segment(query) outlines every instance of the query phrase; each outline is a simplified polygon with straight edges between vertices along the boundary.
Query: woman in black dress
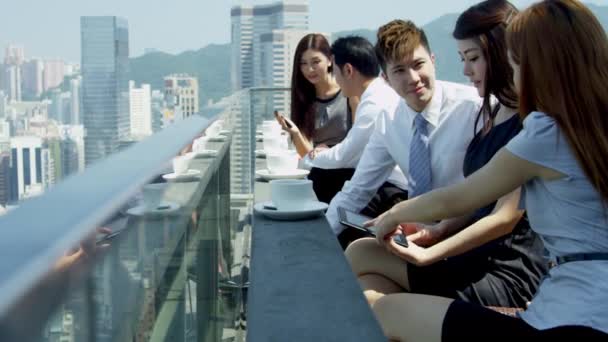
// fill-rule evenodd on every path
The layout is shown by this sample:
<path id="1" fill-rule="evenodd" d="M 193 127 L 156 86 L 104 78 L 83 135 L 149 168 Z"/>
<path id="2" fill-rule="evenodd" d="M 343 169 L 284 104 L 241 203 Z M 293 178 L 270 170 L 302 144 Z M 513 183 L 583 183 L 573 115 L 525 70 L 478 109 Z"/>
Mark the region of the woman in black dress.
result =
<path id="1" fill-rule="evenodd" d="M 524 307 L 534 294 L 541 279 L 547 270 L 542 242 L 530 229 L 523 211 L 519 210 L 519 189 L 491 205 L 480 209 L 465 218 L 445 220 L 434 226 L 412 225 L 402 225 L 404 231 L 416 245 L 426 247 L 424 259 L 406 261 L 388 252 L 373 239 L 361 239 L 355 242 L 347 249 L 346 254 L 370 304 L 386 294 L 404 291 L 459 299 L 486 306 Z M 464 64 L 464 73 L 472 82 L 484 100 L 477 119 L 480 129 L 468 148 L 465 158 L 463 174 L 468 176 L 486 164 L 498 150 L 520 131 L 521 125 L 516 111 L 517 97 L 512 80 L 512 71 L 508 63 L 505 32 L 510 19 L 517 13 L 517 9 L 507 1 L 494 1 L 490 0 L 471 7 L 459 17 L 453 35 L 458 42 L 459 53 Z M 461 243 L 462 239 L 451 238 L 452 234 L 473 236 L 484 244 L 477 248 Z"/>

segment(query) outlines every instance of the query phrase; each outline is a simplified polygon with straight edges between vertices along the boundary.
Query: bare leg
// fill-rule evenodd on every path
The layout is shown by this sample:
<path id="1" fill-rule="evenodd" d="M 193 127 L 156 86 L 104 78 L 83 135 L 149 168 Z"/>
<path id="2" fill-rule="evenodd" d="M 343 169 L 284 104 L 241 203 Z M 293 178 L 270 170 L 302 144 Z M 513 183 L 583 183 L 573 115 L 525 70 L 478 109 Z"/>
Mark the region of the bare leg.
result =
<path id="1" fill-rule="evenodd" d="M 401 341 L 441 341 L 442 327 L 446 312 L 453 299 L 432 296 L 406 293 L 388 295 L 378 300 L 373 308 L 373 310 L 385 334 L 390 340 Z"/>
<path id="2" fill-rule="evenodd" d="M 403 292 L 403 288 L 398 285 L 394 282 L 388 279 L 383 276 L 375 274 L 365 274 L 358 277 L 359 283 L 368 302 L 370 306 L 374 305 L 376 301 L 385 295 L 388 294 Z"/>
<path id="3" fill-rule="evenodd" d="M 358 278 L 365 295 L 371 306 L 378 299 L 386 294 L 409 291 L 409 282 L 407 276 L 407 263 L 403 260 L 388 252 L 377 243 L 375 239 L 369 238 L 364 238 L 353 242 L 347 249 L 345 253 L 353 271 Z"/>

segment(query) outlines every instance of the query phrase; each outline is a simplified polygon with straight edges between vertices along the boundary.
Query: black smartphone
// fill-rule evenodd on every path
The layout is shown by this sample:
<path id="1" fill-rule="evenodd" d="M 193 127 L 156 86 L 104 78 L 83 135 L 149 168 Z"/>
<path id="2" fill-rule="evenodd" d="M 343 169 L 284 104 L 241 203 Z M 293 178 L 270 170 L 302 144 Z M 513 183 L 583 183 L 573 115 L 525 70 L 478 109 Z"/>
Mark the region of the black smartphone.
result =
<path id="1" fill-rule="evenodd" d="M 121 229 L 100 237 L 96 240 L 96 245 L 100 245 L 106 243 L 110 241 L 122 233 L 125 229 Z"/>
<path id="2" fill-rule="evenodd" d="M 274 114 L 276 118 L 280 117 L 285 123 L 285 124 L 288 128 L 292 128 L 292 127 L 291 123 L 287 120 L 286 120 L 285 116 L 284 116 L 277 111 L 274 111 Z"/>
<path id="3" fill-rule="evenodd" d="M 338 207 L 339 222 L 349 227 L 350 227 L 364 231 L 371 236 L 375 237 L 376 235 L 374 227 L 364 227 L 364 223 L 372 219 L 370 217 L 350 211 L 342 207 Z M 403 247 L 408 247 L 407 238 L 403 235 L 401 234 L 393 236 L 393 240 L 398 244 Z"/>

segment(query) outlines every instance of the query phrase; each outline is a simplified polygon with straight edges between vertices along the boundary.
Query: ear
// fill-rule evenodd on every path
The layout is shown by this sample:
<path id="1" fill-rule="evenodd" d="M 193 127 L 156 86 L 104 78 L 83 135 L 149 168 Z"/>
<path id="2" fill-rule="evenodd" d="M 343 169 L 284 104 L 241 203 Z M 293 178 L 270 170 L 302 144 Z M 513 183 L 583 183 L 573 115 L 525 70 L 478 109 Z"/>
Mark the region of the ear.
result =
<path id="1" fill-rule="evenodd" d="M 354 74 L 354 70 L 353 66 L 349 63 L 346 63 L 343 68 L 346 77 L 347 76 L 348 78 L 352 78 L 353 74 Z"/>
<path id="2" fill-rule="evenodd" d="M 436 61 L 434 53 L 430 53 L 432 54 L 430 56 L 432 64 L 435 65 L 436 63 Z"/>
<path id="3" fill-rule="evenodd" d="M 383 79 L 388 83 L 388 78 L 386 74 L 385 72 L 384 74 L 384 70 L 383 72 L 382 70 L 380 74 Z"/>

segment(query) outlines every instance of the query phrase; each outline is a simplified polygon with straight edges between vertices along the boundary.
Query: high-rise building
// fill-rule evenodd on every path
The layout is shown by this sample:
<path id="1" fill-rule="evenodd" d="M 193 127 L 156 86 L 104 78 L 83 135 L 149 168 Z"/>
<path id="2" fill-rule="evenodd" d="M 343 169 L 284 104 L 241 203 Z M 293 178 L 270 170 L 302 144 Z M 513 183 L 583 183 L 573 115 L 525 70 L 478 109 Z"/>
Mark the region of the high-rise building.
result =
<path id="1" fill-rule="evenodd" d="M 82 104 L 81 117 L 87 133 L 85 139 L 85 150 L 86 164 L 88 165 L 117 151 L 119 146 L 119 142 L 128 138 L 130 130 L 129 105 L 129 89 L 128 76 L 129 54 L 128 24 L 126 20 L 118 17 L 108 16 L 104 17 L 81 17 L 82 71 Z"/>
<path id="2" fill-rule="evenodd" d="M 5 91 L 0 90 L 0 119 L 6 118 L 7 114 L 6 115 L 7 107 L 7 98 L 4 92 Z"/>
<path id="3" fill-rule="evenodd" d="M 62 167 L 64 176 L 70 175 L 70 174 L 84 171 L 85 165 L 85 160 L 84 127 L 81 125 L 58 125 L 59 132 L 59 136 L 62 142 Z"/>
<path id="4" fill-rule="evenodd" d="M 21 85 L 22 80 L 21 75 L 21 66 L 18 65 L 4 64 L 3 71 L 3 84 L 2 88 L 6 94 L 9 102 L 19 102 L 22 100 Z"/>
<path id="5" fill-rule="evenodd" d="M 178 120 L 189 117 L 199 112 L 199 90 L 197 78 L 184 74 L 172 74 L 164 78 L 164 83 L 165 87 L 164 91 L 165 95 L 165 100 L 170 108 L 177 108 L 181 114 L 181 118 L 177 111 L 175 112 L 173 120 Z"/>
<path id="6" fill-rule="evenodd" d="M 161 130 L 163 126 L 162 126 L 164 114 L 166 109 L 166 104 L 163 93 L 159 90 L 153 90 L 151 96 L 152 126 L 153 132 L 157 132 Z"/>
<path id="7" fill-rule="evenodd" d="M 7 142 L 9 141 L 11 136 L 10 127 L 10 123 L 4 119 L 0 119 L 0 152 L 3 152 L 3 148 L 2 150 L 3 145 L 2 144 Z"/>
<path id="8" fill-rule="evenodd" d="M 24 197 L 30 187 L 38 185 L 42 186 L 43 180 L 43 153 L 42 138 L 33 136 L 20 136 L 11 138 L 11 168 L 9 192 L 13 200 L 18 200 Z"/>
<path id="9" fill-rule="evenodd" d="M 65 73 L 65 62 L 61 60 L 44 60 L 43 79 L 43 87 L 44 91 L 60 86 L 63 82 Z"/>
<path id="10" fill-rule="evenodd" d="M 140 88 L 136 88 L 134 81 L 129 81 L 130 95 L 130 119 L 131 135 L 134 140 L 140 140 L 145 137 L 152 135 L 153 132 L 152 123 L 151 89 L 149 84 L 142 84 Z"/>
<path id="11" fill-rule="evenodd" d="M 261 46 L 261 36 L 274 30 L 291 29 L 304 31 L 309 29 L 309 6 L 307 0 L 284 0 L 269 5 L 247 6 L 234 6 L 231 11 L 231 41 L 232 45 L 231 64 L 231 78 L 233 90 L 241 89 L 259 85 L 262 61 L 264 58 Z"/>
<path id="12" fill-rule="evenodd" d="M 10 153 L 5 151 L 6 152 L 0 152 L 0 206 L 5 206 L 10 202 L 10 194 L 9 190 L 10 180 Z"/>
<path id="13" fill-rule="evenodd" d="M 23 93 L 30 97 L 39 97 L 44 90 L 43 77 L 44 64 L 42 60 L 36 59 L 32 59 L 24 64 L 22 68 L 23 84 Z"/>
<path id="14" fill-rule="evenodd" d="M 15 45 L 11 44 L 6 47 L 5 54 L 4 63 L 10 65 L 15 65 L 19 66 L 24 63 L 25 59 L 24 47 L 20 45 Z"/>
<path id="15" fill-rule="evenodd" d="M 71 112 L 70 124 L 75 125 L 80 125 L 81 123 L 80 113 L 81 103 L 81 83 L 82 79 L 80 76 L 71 80 L 70 81 L 70 91 L 71 95 L 70 102 L 70 114 Z"/>

